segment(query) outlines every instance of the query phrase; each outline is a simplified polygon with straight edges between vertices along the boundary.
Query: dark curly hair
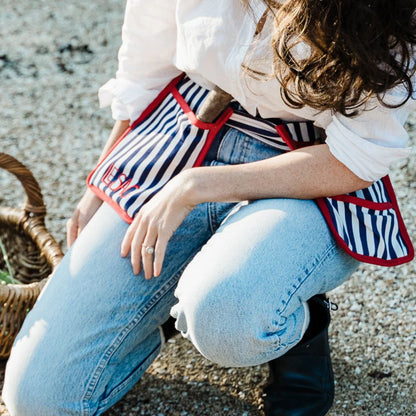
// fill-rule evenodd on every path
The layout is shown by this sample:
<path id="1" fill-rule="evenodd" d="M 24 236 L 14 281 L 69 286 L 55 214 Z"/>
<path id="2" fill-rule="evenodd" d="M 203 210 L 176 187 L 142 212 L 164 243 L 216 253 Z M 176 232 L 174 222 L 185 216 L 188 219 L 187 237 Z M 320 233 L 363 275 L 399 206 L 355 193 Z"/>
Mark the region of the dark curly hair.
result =
<path id="1" fill-rule="evenodd" d="M 274 0 L 263 0 L 274 17 L 273 49 L 275 58 L 274 73 L 281 83 L 281 94 L 285 102 L 293 108 L 300 108 L 306 105 L 319 110 L 330 109 L 348 116 L 356 115 L 358 107 L 365 103 L 372 96 L 376 96 L 381 103 L 388 107 L 398 107 L 410 99 L 414 90 L 411 79 L 415 69 L 414 55 L 416 40 L 416 1 L 398 0 L 287 0 L 282 4 Z M 384 100 L 384 92 L 400 84 L 404 86 L 407 94 L 401 103 L 389 103 Z M 309 47 L 310 53 L 301 57 L 297 56 L 295 46 L 300 43 L 306 43 Z"/>

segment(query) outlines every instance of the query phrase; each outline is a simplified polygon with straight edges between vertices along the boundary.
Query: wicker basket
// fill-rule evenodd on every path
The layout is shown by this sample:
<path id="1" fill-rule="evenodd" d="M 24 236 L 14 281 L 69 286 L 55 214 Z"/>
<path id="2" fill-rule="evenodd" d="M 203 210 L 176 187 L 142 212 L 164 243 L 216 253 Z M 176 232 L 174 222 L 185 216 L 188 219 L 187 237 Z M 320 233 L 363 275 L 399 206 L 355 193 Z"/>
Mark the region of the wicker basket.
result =
<path id="1" fill-rule="evenodd" d="M 5 247 L 9 262 L 14 273 L 14 277 L 23 284 L 16 284 L 0 285 L 0 359 L 7 358 L 10 353 L 10 349 L 27 313 L 33 306 L 48 277 L 61 260 L 63 254 L 59 245 L 45 227 L 45 220 L 46 210 L 39 185 L 29 170 L 14 158 L 4 153 L 0 153 L 0 167 L 15 175 L 22 184 L 27 196 L 24 208 L 19 208 L 0 207 L 0 237 Z M 0 269 L 5 270 L 5 261 L 0 251 Z"/>

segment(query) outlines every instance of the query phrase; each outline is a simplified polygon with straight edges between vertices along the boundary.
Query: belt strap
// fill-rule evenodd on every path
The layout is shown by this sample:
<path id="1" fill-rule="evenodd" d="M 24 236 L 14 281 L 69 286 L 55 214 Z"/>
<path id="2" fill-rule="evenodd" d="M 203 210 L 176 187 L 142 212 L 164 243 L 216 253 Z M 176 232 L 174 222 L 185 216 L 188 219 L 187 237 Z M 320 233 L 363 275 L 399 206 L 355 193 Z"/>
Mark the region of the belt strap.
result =
<path id="1" fill-rule="evenodd" d="M 263 118 L 259 116 L 253 116 L 243 109 L 240 104 L 233 102 L 231 105 L 234 111 L 232 115 L 225 124 L 261 141 L 273 147 L 286 151 L 292 150 L 277 132 L 276 126 L 284 126 L 292 139 L 302 145 L 311 144 L 317 141 L 322 141 L 322 130 L 313 125 L 313 121 L 285 121 L 275 118 Z"/>

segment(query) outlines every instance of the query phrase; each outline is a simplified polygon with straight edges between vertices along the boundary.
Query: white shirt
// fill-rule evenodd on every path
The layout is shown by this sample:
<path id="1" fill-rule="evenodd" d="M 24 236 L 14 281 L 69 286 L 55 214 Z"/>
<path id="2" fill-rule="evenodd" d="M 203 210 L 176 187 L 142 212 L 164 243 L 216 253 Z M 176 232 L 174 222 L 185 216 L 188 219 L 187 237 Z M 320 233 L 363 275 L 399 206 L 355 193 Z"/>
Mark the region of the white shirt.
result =
<path id="1" fill-rule="evenodd" d="M 294 109 L 286 105 L 281 98 L 279 82 L 275 79 L 256 80 L 242 69 L 242 63 L 252 67 L 257 65 L 265 72 L 271 72 L 272 50 L 270 45 L 271 19 L 267 19 L 266 24 L 259 36 L 255 36 L 257 24 L 267 7 L 259 0 L 251 12 L 245 8 L 239 0 L 128 0 L 122 32 L 122 43 L 119 53 L 119 66 L 116 76 L 99 89 L 100 106 L 112 105 L 113 119 L 134 121 L 171 79 L 183 72 L 200 85 L 210 88 L 216 85 L 229 93 L 253 116 L 257 110 L 262 117 L 275 117 L 287 120 L 313 120 L 317 126 L 325 129 L 327 137 L 326 141 L 333 155 L 363 180 L 374 181 L 387 174 L 392 163 L 407 156 L 411 150 L 405 147 L 409 136 L 403 126 L 410 112 L 415 108 L 415 100 L 411 99 L 404 105 L 395 109 L 384 107 L 374 98 L 357 117 L 346 117 L 328 110 L 320 112 L 309 107 Z M 401 102 L 406 93 L 401 86 L 386 93 L 386 102 Z"/>

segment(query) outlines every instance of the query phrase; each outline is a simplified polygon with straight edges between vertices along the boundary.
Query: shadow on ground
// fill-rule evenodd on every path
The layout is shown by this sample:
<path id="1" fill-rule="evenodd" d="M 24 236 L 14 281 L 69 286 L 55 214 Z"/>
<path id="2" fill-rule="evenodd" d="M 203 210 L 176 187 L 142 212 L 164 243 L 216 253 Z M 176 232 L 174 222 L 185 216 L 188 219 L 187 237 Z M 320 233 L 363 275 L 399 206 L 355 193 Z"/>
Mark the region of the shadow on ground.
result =
<path id="1" fill-rule="evenodd" d="M 142 378 L 125 397 L 103 415 L 108 416 L 201 416 L 205 415 L 226 416 L 264 416 L 262 409 L 262 389 L 267 381 L 267 366 L 225 369 L 219 367 L 200 356 L 186 340 L 178 338 L 168 344 Z M 377 361 L 369 362 L 362 366 L 362 372 L 357 374 L 355 362 L 351 362 L 339 356 L 338 348 L 333 348 L 333 364 L 336 381 L 335 404 L 327 416 L 358 416 L 415 415 L 416 386 L 399 389 L 397 385 L 392 385 L 393 380 L 405 386 L 399 367 L 390 373 L 378 368 Z M 4 359 L 0 364 L 0 390 L 3 384 L 5 363 Z M 9 416 L 4 409 L 0 414 L 4 416 Z M 375 401 L 379 406 L 374 406 Z"/>
<path id="2" fill-rule="evenodd" d="M 107 416 L 118 416 L 122 414 L 129 415 L 141 415 L 154 416 L 161 415 L 178 416 L 185 415 L 189 416 L 210 415 L 230 415 L 261 416 L 264 414 L 254 405 L 249 403 L 245 400 L 240 398 L 209 382 L 193 382 L 185 381 L 180 378 L 169 378 L 159 377 L 147 373 L 134 388 L 130 391 L 126 397 L 126 401 L 122 400 L 111 409 L 104 414 Z M 137 402 L 136 407 L 132 409 L 127 403 Z"/>

